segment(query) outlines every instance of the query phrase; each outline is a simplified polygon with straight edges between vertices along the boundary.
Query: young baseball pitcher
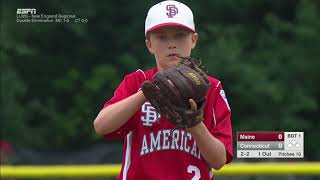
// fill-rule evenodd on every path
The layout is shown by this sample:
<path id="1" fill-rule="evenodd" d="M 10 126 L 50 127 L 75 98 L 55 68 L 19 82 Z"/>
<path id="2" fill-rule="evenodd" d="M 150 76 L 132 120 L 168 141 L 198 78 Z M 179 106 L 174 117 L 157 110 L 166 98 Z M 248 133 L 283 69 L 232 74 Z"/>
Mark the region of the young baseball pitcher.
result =
<path id="1" fill-rule="evenodd" d="M 150 53 L 154 55 L 157 67 L 147 70 L 138 70 L 126 76 L 114 93 L 113 97 L 106 102 L 94 121 L 94 127 L 97 133 L 102 135 L 106 138 L 124 138 L 124 147 L 121 172 L 118 178 L 122 180 L 129 179 L 164 179 L 168 180 L 187 179 L 191 180 L 204 179 L 213 179 L 212 168 L 217 170 L 233 160 L 233 150 L 231 116 L 231 111 L 224 91 L 220 81 L 210 76 L 205 79 L 209 84 L 205 98 L 205 102 L 201 103 L 189 99 L 190 106 L 188 112 L 202 112 L 191 114 L 186 121 L 201 120 L 179 129 L 172 121 L 172 113 L 168 115 L 169 120 L 163 116 L 162 111 L 166 110 L 161 103 L 161 98 L 153 101 L 152 97 L 157 93 L 167 92 L 169 89 L 150 91 L 148 84 L 157 83 L 154 79 L 156 74 L 160 74 L 181 63 L 183 57 L 190 57 L 192 49 L 196 46 L 198 38 L 191 9 L 184 4 L 176 1 L 163 1 L 151 7 L 148 12 L 145 22 L 145 29 L 146 45 Z M 202 83 L 200 75 L 188 73 L 197 85 Z M 168 97 L 164 102 L 168 102 L 172 97 Z M 183 117 L 178 113 L 173 117 Z M 154 103 L 161 107 L 155 108 Z M 144 92 L 150 92 L 151 96 Z M 155 84 L 154 88 L 159 88 Z M 160 114 L 156 111 L 160 109 Z"/>

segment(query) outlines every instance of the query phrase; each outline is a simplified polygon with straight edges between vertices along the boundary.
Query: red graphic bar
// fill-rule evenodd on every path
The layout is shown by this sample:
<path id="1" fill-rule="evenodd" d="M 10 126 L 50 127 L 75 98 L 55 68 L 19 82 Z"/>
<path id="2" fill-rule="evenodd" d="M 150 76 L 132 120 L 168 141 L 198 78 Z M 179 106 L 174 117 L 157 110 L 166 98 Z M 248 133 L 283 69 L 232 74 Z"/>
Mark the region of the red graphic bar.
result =
<path id="1" fill-rule="evenodd" d="M 240 141 L 284 141 L 284 132 L 277 132 L 273 131 L 275 132 L 237 132 L 237 140 Z"/>

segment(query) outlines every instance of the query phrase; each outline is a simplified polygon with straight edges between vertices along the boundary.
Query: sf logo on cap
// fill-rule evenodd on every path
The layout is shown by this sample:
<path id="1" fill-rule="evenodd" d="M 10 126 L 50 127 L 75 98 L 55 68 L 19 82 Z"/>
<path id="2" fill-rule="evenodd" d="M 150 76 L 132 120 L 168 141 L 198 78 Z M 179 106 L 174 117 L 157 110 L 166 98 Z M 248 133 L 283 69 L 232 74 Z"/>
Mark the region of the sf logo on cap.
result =
<path id="1" fill-rule="evenodd" d="M 167 13 L 166 13 L 168 17 L 169 18 L 173 18 L 173 16 L 175 16 L 178 12 L 178 8 L 174 5 L 167 5 L 166 7 Z"/>

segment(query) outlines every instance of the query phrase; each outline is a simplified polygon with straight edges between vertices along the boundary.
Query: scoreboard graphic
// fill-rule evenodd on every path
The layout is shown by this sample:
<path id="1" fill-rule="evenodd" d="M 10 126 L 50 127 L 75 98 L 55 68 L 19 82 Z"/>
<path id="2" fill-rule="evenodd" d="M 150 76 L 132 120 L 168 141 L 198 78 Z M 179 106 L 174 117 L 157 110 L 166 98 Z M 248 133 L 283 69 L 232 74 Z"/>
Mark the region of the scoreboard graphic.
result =
<path id="1" fill-rule="evenodd" d="M 304 132 L 277 132 L 273 131 L 271 132 L 237 132 L 237 158 L 304 158 Z"/>

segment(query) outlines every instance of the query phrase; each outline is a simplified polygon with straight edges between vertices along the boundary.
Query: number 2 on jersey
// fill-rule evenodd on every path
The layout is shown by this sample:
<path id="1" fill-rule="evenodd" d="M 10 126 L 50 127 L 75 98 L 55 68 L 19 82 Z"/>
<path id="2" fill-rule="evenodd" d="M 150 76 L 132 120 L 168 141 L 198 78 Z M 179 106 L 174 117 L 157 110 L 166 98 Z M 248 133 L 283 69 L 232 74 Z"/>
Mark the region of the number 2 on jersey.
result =
<path id="1" fill-rule="evenodd" d="M 189 165 L 187 169 L 188 174 L 189 173 L 193 173 L 194 171 L 194 175 L 195 174 L 191 180 L 199 180 L 201 177 L 200 171 L 196 166 L 190 165 Z"/>

